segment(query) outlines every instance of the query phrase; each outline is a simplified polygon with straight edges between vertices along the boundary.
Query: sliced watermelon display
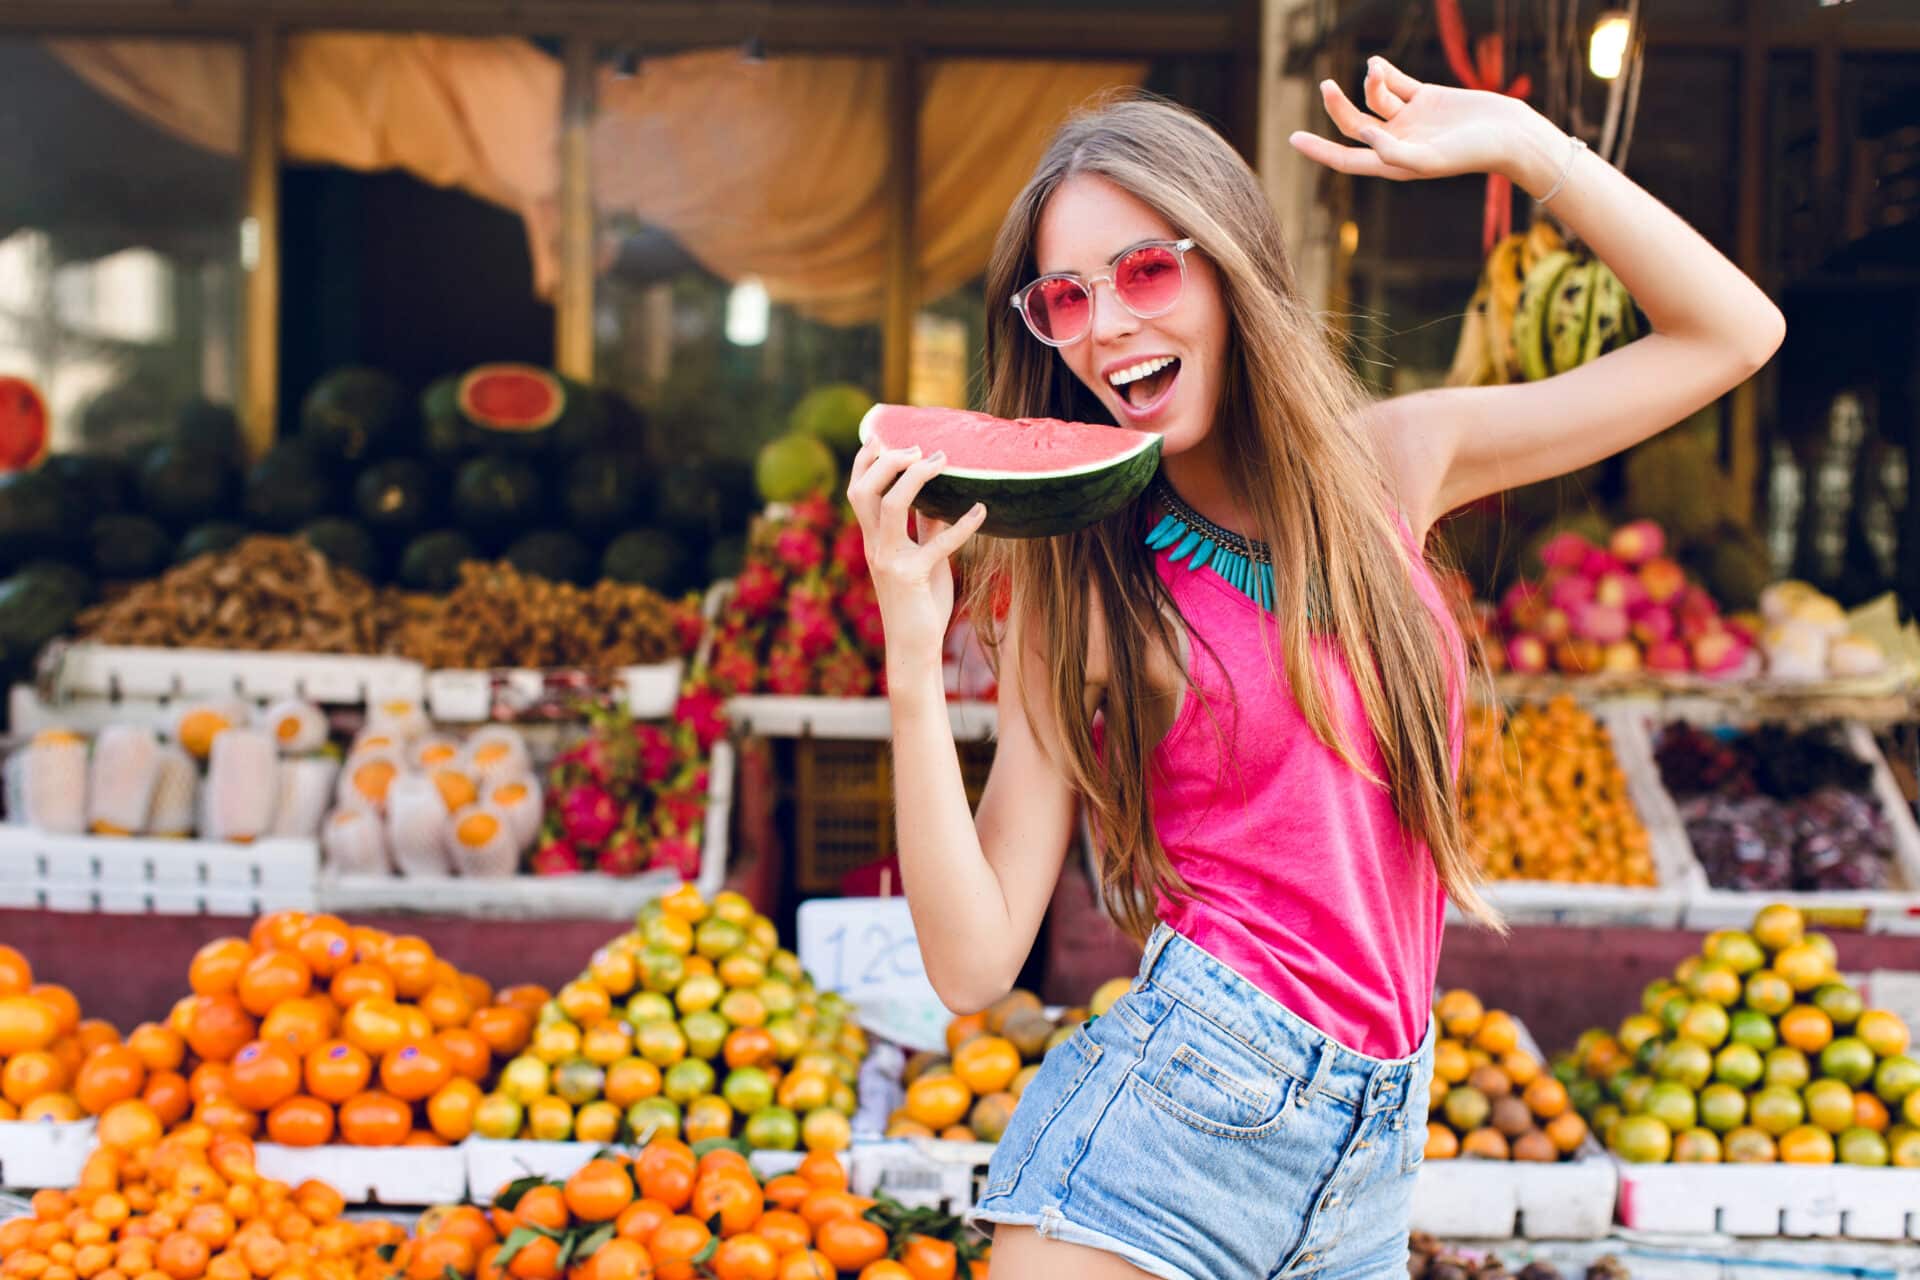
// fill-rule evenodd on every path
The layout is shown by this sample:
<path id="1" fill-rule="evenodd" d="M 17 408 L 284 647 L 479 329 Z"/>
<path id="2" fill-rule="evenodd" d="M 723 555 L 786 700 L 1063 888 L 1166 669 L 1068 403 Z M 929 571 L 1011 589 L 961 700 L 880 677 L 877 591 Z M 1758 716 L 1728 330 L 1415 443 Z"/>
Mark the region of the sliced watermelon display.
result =
<path id="1" fill-rule="evenodd" d="M 988 509 L 982 531 L 992 537 L 1050 537 L 1087 527 L 1121 510 L 1144 490 L 1160 464 L 1161 437 L 1124 428 L 1041 419 L 1006 420 L 971 411 L 877 404 L 861 419 L 860 438 L 889 448 L 920 447 L 925 455 L 944 452 L 948 460 L 943 472 L 924 486 L 914 506 L 944 520 L 958 519 L 979 501 Z"/>
<path id="2" fill-rule="evenodd" d="M 498 363 L 478 366 L 461 377 L 455 395 L 459 411 L 474 425 L 505 434 L 542 432 L 556 422 L 568 406 L 566 389 L 556 376 L 534 365 Z"/>
<path id="3" fill-rule="evenodd" d="M 0 375 L 0 471 L 22 470 L 37 463 L 46 452 L 49 436 L 48 414 L 45 402 L 35 385 L 22 377 Z"/>

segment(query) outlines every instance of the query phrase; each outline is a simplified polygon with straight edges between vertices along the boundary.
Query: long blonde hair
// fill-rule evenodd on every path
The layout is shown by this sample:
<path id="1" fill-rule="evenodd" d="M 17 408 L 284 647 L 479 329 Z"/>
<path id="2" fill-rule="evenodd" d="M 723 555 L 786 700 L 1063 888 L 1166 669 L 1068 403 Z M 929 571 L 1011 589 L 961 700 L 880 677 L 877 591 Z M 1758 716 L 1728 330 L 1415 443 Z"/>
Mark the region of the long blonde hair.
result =
<path id="1" fill-rule="evenodd" d="M 1355 769 L 1368 773 L 1342 731 L 1324 663 L 1313 661 L 1315 635 L 1337 647 L 1357 685 L 1400 821 L 1429 848 L 1447 894 L 1465 914 L 1498 927 L 1498 917 L 1477 892 L 1478 869 L 1465 840 L 1450 746 L 1451 672 L 1460 664 L 1414 584 L 1384 472 L 1359 423 L 1369 396 L 1333 349 L 1297 287 L 1276 219 L 1253 173 L 1221 137 L 1195 115 L 1163 101 L 1137 96 L 1104 102 L 1064 124 L 1001 226 L 986 274 L 989 413 L 1112 423 L 1110 412 L 1002 301 L 1038 273 L 1034 243 L 1046 201 L 1070 176 L 1097 175 L 1128 191 L 1197 243 L 1216 267 L 1231 322 L 1224 384 L 1211 428 L 1235 464 L 1225 477 L 1253 535 L 1273 548 L 1278 628 L 1287 681 L 1314 735 Z M 1133 936 L 1145 938 L 1161 893 L 1188 893 L 1157 836 L 1150 807 L 1154 697 L 1148 674 L 1153 645 L 1180 667 L 1171 600 L 1144 545 L 1149 505 L 1145 499 L 1115 517 L 1068 536 L 1022 541 L 982 540 L 969 584 L 971 617 L 991 618 L 996 591 L 1021 649 L 1045 657 L 1044 709 L 1056 734 L 1039 734 L 1086 803 L 1101 841 L 1101 890 L 1110 912 Z M 1097 589 L 1108 664 L 1099 749 L 1086 701 L 1090 610 Z"/>

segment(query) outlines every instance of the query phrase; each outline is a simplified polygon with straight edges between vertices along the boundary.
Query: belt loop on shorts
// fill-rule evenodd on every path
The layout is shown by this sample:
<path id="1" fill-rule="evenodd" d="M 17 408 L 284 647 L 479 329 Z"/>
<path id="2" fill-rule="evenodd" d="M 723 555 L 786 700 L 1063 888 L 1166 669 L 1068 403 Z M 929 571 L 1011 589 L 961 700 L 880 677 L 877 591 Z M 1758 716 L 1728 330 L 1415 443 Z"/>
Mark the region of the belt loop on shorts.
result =
<path id="1" fill-rule="evenodd" d="M 1153 969 L 1174 935 L 1172 930 L 1164 924 L 1157 924 L 1149 939 L 1140 967 L 1138 981 L 1144 983 L 1150 980 Z"/>
<path id="2" fill-rule="evenodd" d="M 1309 1105 L 1314 1095 L 1324 1091 L 1324 1083 L 1331 1069 L 1336 1048 L 1332 1040 L 1323 1037 L 1319 1044 L 1316 1060 L 1311 1076 L 1305 1087 L 1296 1094 L 1297 1105 L 1304 1107 Z"/>

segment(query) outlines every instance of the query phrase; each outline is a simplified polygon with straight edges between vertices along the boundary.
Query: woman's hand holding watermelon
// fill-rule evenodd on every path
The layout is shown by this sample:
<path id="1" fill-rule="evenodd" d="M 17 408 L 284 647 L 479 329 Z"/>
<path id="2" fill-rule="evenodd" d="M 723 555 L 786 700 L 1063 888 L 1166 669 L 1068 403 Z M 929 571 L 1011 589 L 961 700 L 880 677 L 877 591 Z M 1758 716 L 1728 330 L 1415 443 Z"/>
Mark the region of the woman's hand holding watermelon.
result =
<path id="1" fill-rule="evenodd" d="M 945 466 L 944 453 L 922 458 L 919 449 L 882 450 L 869 442 L 854 459 L 847 493 L 862 529 L 866 558 L 874 581 L 885 628 L 890 687 L 903 675 L 926 670 L 939 678 L 943 640 L 953 610 L 955 587 L 949 560 L 979 528 L 987 511 L 979 504 L 951 526 L 918 515 L 918 541 L 909 527 L 909 514 L 920 489 Z"/>

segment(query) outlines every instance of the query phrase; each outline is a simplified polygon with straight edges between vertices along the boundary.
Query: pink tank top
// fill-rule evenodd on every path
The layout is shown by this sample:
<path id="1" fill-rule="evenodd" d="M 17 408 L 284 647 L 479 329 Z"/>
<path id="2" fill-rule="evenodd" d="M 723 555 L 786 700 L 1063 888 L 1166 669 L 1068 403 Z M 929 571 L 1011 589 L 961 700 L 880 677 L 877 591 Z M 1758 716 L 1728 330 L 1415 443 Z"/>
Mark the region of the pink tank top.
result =
<path id="1" fill-rule="evenodd" d="M 1163 899 L 1159 918 L 1341 1044 L 1376 1058 L 1401 1058 L 1418 1051 L 1428 1024 L 1444 922 L 1445 897 L 1429 849 L 1402 828 L 1388 790 L 1365 779 L 1313 735 L 1287 684 L 1278 634 L 1257 606 L 1209 571 L 1172 564 L 1163 551 L 1156 564 L 1189 628 L 1191 689 L 1155 756 L 1154 821 L 1171 862 L 1193 891 L 1192 897 Z M 1385 768 L 1345 661 L 1331 642 L 1318 642 L 1323 661 L 1335 664 L 1331 690 L 1351 751 L 1384 779 Z M 1447 649 L 1462 663 L 1465 651 L 1437 586 L 1407 533 L 1418 595 L 1442 618 Z M 1463 734 L 1456 675 L 1451 733 L 1456 764 Z"/>

